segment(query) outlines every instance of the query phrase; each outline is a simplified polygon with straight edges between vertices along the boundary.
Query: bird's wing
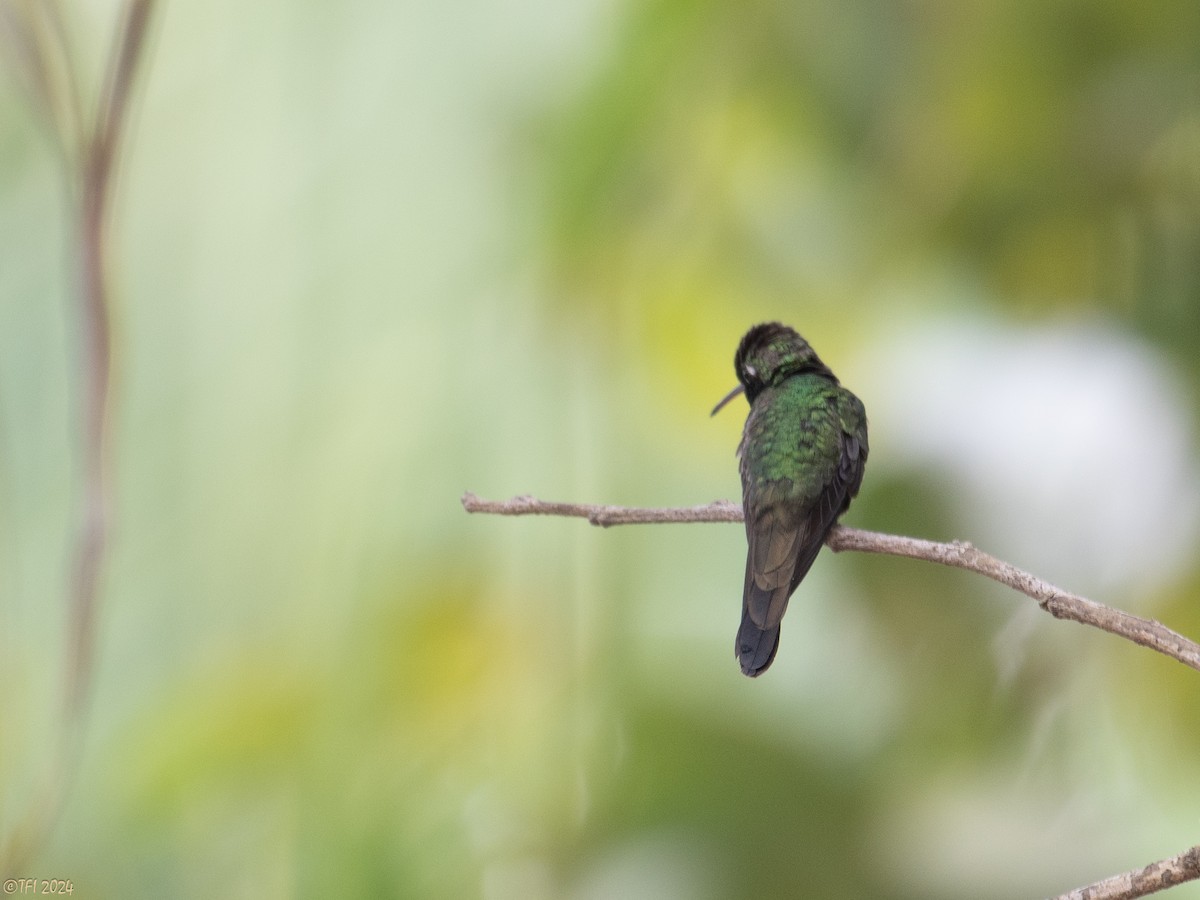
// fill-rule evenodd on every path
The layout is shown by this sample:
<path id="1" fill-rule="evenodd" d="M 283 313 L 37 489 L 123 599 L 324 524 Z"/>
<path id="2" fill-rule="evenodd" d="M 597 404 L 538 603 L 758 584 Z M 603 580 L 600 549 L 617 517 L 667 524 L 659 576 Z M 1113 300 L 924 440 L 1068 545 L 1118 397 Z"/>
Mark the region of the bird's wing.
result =
<path id="1" fill-rule="evenodd" d="M 791 595 L 810 569 L 824 542 L 829 530 L 857 492 L 862 480 L 867 451 L 864 432 L 856 428 L 858 435 L 840 431 L 840 453 L 836 464 L 820 492 L 798 510 L 793 502 L 782 502 L 791 484 L 774 485 L 755 494 L 753 502 L 746 504 L 748 549 L 744 607 L 751 620 L 761 629 L 778 627 Z M 756 510 L 751 520 L 751 508 Z"/>
<path id="2" fill-rule="evenodd" d="M 808 565 L 815 556 L 805 544 L 811 544 L 807 523 L 784 503 L 774 504 L 764 498 L 754 505 L 753 519 L 747 518 L 748 553 L 744 600 L 748 615 L 755 624 L 764 629 L 774 627 L 783 616 L 792 587 L 795 572 L 803 556 L 809 556 Z"/>

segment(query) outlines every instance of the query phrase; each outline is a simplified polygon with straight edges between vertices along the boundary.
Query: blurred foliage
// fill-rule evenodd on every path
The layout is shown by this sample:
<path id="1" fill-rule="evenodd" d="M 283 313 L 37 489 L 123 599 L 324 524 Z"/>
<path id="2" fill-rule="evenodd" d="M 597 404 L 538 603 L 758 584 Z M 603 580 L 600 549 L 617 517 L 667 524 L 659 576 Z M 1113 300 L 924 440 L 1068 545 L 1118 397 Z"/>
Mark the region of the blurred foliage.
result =
<path id="1" fill-rule="evenodd" d="M 1196 399 L 1200 385 L 1200 6 L 1186 2 L 882 2 L 657 0 L 609 5 L 481 2 L 455 7 L 353 3 L 165 4 L 144 72 L 113 219 L 117 380 L 112 411 L 117 520 L 105 577 L 92 708 L 66 810 L 29 876 L 70 877 L 85 896 L 268 897 L 1044 897 L 1179 851 L 1195 841 L 1197 674 L 1140 648 L 1048 617 L 995 584 L 908 560 L 825 555 L 794 598 L 776 666 L 762 680 L 744 680 L 730 655 L 745 553 L 741 529 L 713 526 L 595 530 L 575 521 L 468 518 L 457 505 L 461 491 L 659 506 L 735 495 L 739 414 L 705 415 L 733 381 L 732 351 L 750 323 L 780 317 L 805 333 L 872 414 L 872 460 L 850 523 L 937 538 L 993 539 L 1001 556 L 1034 530 L 1078 590 L 1200 636 L 1200 566 L 1192 553 L 1156 554 L 1154 568 L 1087 580 L 1105 551 L 1067 540 L 1094 509 L 1062 505 L 1024 517 L 978 502 L 1005 483 L 993 460 L 1055 451 L 1101 461 L 1097 497 L 1168 475 L 1182 546 L 1197 539 Z M 37 97 L 22 89 L 20 49 L 2 32 L 11 78 L 0 83 L 0 831 L 13 828 L 36 797 L 57 732 L 68 539 L 78 486 L 78 370 L 64 176 Z M 1098 329 L 1144 369 L 1175 432 L 1145 436 L 1172 464 L 1128 450 L 1126 408 L 1082 391 L 1052 436 L 1024 425 L 1049 391 L 1004 381 L 1011 453 L 971 455 L 970 442 L 947 440 L 991 412 L 971 401 L 932 421 L 925 395 L 887 390 L 925 362 L 950 387 L 989 376 L 975 342 L 1002 332 L 1008 348 L 1055 329 Z M 116 3 L 64 4 L 63 22 L 91 97 Z M 1076 410 L 1097 410 L 1105 440 L 1077 447 L 1070 430 Z M 929 357 L 925 338 L 950 322 L 963 354 Z M 954 462 L 912 447 L 963 446 Z"/>
<path id="2" fill-rule="evenodd" d="M 854 4 L 754 2 L 743 4 L 697 1 L 634 4 L 604 72 L 552 129 L 556 160 L 545 183 L 553 266 L 569 289 L 556 295 L 568 305 L 583 288 L 630 316 L 653 309 L 663 290 L 660 280 L 694 282 L 700 303 L 706 284 L 735 301 L 762 308 L 791 293 L 834 318 L 923 268 L 963 267 L 989 291 L 1029 315 L 1049 304 L 1106 309 L 1188 358 L 1190 336 L 1200 332 L 1195 249 L 1200 238 L 1200 124 L 1198 114 L 1200 10 L 1173 0 L 1136 8 L 1095 2 Z"/>

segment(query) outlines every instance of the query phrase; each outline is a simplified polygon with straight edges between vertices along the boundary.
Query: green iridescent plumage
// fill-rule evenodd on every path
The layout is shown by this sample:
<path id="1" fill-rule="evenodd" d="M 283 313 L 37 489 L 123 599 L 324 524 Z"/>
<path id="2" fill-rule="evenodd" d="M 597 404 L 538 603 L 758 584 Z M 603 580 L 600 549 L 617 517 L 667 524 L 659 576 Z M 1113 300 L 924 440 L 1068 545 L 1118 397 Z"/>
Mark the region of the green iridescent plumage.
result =
<path id="1" fill-rule="evenodd" d="M 798 333 L 776 322 L 753 327 L 743 338 L 734 359 L 740 385 L 717 408 L 741 392 L 751 404 L 739 450 L 748 551 L 741 624 L 734 649 L 745 675 L 758 676 L 771 664 L 778 646 L 780 623 L 790 597 L 811 566 L 831 527 L 859 490 L 868 453 L 866 413 L 860 400 L 843 386 Z"/>

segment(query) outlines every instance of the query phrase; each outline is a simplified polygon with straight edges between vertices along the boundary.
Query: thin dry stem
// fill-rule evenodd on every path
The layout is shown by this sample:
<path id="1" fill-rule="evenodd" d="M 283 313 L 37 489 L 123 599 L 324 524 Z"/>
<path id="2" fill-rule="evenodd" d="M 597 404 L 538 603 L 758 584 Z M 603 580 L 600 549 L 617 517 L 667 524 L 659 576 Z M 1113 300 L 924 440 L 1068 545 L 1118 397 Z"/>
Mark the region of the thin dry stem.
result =
<path id="1" fill-rule="evenodd" d="M 1156 651 L 1200 672 L 1200 646 L 1156 621 L 1133 615 L 1063 590 L 1027 572 L 960 541 L 945 543 L 874 532 L 838 525 L 832 529 L 825 543 L 835 552 L 852 551 L 885 554 L 913 558 L 972 571 L 996 581 L 1036 600 L 1041 608 L 1057 618 L 1070 620 L 1100 629 Z M 702 506 L 682 508 L 635 508 L 567 503 L 548 503 L 527 495 L 503 501 L 488 501 L 468 491 L 461 499 L 467 512 L 503 515 L 546 515 L 580 517 L 602 527 L 623 524 L 739 522 L 743 520 L 742 507 L 724 499 Z"/>
<path id="2" fill-rule="evenodd" d="M 100 576 L 107 543 L 110 510 L 107 454 L 111 359 L 107 224 L 122 136 L 128 119 L 129 100 L 155 0 L 129 0 L 123 8 L 94 122 L 78 159 L 64 146 L 64 159 L 78 165 L 78 171 L 67 171 L 68 180 L 78 187 L 74 243 L 79 265 L 79 290 L 75 309 L 80 335 L 79 365 L 82 477 L 82 496 L 73 550 L 74 565 L 68 598 L 67 643 L 65 654 L 63 726 L 58 748 L 50 761 L 39 793 L 22 820 L 0 841 L 0 873 L 19 873 L 45 841 L 57 818 L 74 772 L 92 677 Z M 52 17 L 52 39 L 31 28 L 22 32 L 34 71 L 35 97 L 47 105 L 57 105 L 60 94 L 77 99 L 79 92 L 60 21 Z M 61 90 L 54 85 L 49 57 L 61 54 L 70 84 Z M 65 145 L 71 136 L 61 127 L 58 135 Z"/>
<path id="3" fill-rule="evenodd" d="M 1200 844 L 1178 855 L 1151 864 L 1145 867 L 1120 874 L 1058 896 L 1052 900 L 1133 900 L 1190 881 L 1200 878 Z"/>
<path id="4" fill-rule="evenodd" d="M 0 0 L 0 38 L 4 43 L 11 69 L 30 95 L 33 109 L 47 124 L 59 148 L 72 165 L 76 164 L 81 136 L 85 131 L 78 79 L 59 0 Z"/>
<path id="5" fill-rule="evenodd" d="M 107 221 L 119 154 L 120 139 L 127 119 L 128 101 L 153 4 L 152 0 L 133 0 L 126 4 L 100 102 L 93 133 L 84 156 L 78 242 L 81 265 L 80 295 L 82 408 L 84 475 L 83 500 L 76 546 L 76 558 L 71 621 L 72 635 L 68 653 L 67 700 L 71 715 L 77 715 L 86 697 L 93 655 L 95 610 L 100 568 L 107 541 L 110 507 L 106 458 L 108 402 L 111 378 L 110 302 L 108 276 Z"/>

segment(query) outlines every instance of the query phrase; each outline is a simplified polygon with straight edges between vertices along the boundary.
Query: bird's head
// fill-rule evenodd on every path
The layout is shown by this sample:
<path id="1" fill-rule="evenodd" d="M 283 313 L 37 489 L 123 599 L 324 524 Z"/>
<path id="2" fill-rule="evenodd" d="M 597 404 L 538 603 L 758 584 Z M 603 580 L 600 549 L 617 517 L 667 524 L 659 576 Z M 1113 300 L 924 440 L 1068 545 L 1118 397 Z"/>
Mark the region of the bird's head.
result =
<path id="1" fill-rule="evenodd" d="M 762 390 L 791 376 L 805 372 L 816 372 L 837 382 L 835 376 L 819 358 L 804 338 L 791 328 L 776 322 L 755 325 L 743 337 L 736 352 L 734 364 L 739 383 L 713 410 L 713 415 L 737 395 L 744 392 L 751 405 Z"/>

